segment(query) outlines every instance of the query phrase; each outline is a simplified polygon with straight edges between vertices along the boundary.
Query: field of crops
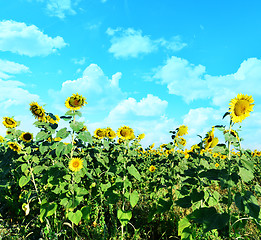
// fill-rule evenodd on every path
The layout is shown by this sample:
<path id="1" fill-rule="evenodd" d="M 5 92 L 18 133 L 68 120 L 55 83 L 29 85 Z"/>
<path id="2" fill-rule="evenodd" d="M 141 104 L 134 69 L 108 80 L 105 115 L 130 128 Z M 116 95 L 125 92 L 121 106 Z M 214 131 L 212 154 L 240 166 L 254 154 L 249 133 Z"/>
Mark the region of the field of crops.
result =
<path id="1" fill-rule="evenodd" d="M 13 117 L 3 117 L 3 123 L 7 130 L 5 137 L 0 136 L 0 239 L 7 239 L 107 239 L 186 239 L 190 240 L 197 239 L 259 239 L 261 227 L 260 205 L 261 201 L 261 151 L 243 150 L 243 144 L 236 129 L 238 124 L 244 120 L 253 111 L 254 101 L 251 96 L 240 94 L 231 101 L 223 118 L 230 118 L 230 126 L 210 126 L 210 131 L 200 138 L 199 143 L 186 150 L 186 135 L 190 129 L 183 125 L 170 132 L 172 141 L 156 148 L 152 145 L 145 149 L 140 144 L 145 134 L 135 135 L 135 130 L 128 126 L 121 126 L 117 131 L 110 128 L 99 128 L 91 135 L 84 123 L 76 120 L 81 116 L 80 110 L 86 103 L 85 98 L 78 94 L 74 94 L 64 102 L 68 110 L 62 117 L 48 112 L 36 102 L 32 102 L 29 107 L 37 121 L 33 124 L 40 129 L 36 136 L 29 132 L 24 132 L 19 129 L 19 122 Z M 225 142 L 220 142 L 214 134 L 219 131 L 224 135 Z M 69 127 L 59 128 L 60 121 L 66 121 Z"/>

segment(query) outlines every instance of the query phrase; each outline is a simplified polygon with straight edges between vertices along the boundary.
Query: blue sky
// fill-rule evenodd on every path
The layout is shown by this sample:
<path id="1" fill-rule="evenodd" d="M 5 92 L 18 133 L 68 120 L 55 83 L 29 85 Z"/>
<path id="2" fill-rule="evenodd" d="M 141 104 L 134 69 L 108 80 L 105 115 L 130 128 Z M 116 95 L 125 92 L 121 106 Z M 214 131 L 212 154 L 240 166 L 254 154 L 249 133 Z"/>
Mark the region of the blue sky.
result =
<path id="1" fill-rule="evenodd" d="M 228 109 L 229 101 L 239 93 L 252 95 L 255 101 L 254 112 L 241 124 L 242 130 L 239 135 L 244 139 L 243 148 L 261 149 L 261 94 L 259 86 L 261 77 L 261 32 L 260 1 L 224 0 L 215 1 L 177 0 L 154 1 L 120 0 L 16 0 L 8 1 L 0 0 L 0 88 L 1 116 L 12 116 L 21 121 L 21 130 L 36 132 L 32 125 L 34 119 L 29 111 L 29 102 L 36 101 L 45 107 L 46 111 L 61 115 L 66 111 L 64 104 L 65 99 L 76 92 L 85 96 L 88 103 L 82 111 L 84 116 L 79 120 L 85 121 L 91 134 L 98 127 L 111 127 L 115 130 L 124 125 L 132 127 L 136 134 L 145 132 L 146 136 L 142 141 L 143 145 L 167 143 L 171 140 L 169 131 L 183 124 L 188 125 L 189 133 L 186 137 L 189 146 L 199 141 L 197 134 L 204 136 L 211 126 L 218 124 L 228 125 L 228 120 L 222 120 L 222 116 Z M 0 134 L 4 135 L 5 131 L 4 127 L 0 125 Z M 62 121 L 60 126 L 67 126 Z M 240 126 L 236 124 L 235 130 Z"/>

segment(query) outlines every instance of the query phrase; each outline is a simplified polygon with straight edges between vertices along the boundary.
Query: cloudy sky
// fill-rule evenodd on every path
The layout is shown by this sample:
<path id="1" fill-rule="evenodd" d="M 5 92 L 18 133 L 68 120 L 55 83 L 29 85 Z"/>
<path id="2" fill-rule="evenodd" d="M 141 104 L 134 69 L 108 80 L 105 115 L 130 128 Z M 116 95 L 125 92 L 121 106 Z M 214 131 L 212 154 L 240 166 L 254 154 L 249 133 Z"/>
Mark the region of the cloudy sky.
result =
<path id="1" fill-rule="evenodd" d="M 244 140 L 242 144 L 243 148 L 261 149 L 261 93 L 260 89 L 261 73 L 261 16 L 261 2 L 257 0 L 248 1 L 244 0 L 165 0 L 161 1 L 149 0 L 15 0 L 10 1 L 0 0 L 0 116 L 13 116 L 21 122 L 20 130 L 36 132 L 32 125 L 34 119 L 29 110 L 29 103 L 35 101 L 44 106 L 45 110 L 61 116 L 66 110 L 64 103 L 66 98 L 77 92 L 85 96 L 88 103 L 82 111 L 84 116 L 79 120 L 85 121 L 91 134 L 96 128 L 110 126 L 115 130 L 124 125 L 132 127 L 136 134 L 145 133 L 146 137 L 142 141 L 143 145 L 167 143 L 171 140 L 169 132 L 184 124 L 188 126 L 189 133 L 186 137 L 189 146 L 199 141 L 198 134 L 203 136 L 215 125 L 228 125 L 228 119 L 222 120 L 222 116 L 228 109 L 229 101 L 239 93 L 252 95 L 255 101 L 254 110 L 249 118 L 242 122 L 240 135 Z M 0 125 L 0 134 L 5 135 L 4 125 Z M 241 125 L 237 124 L 233 129 L 237 130 Z M 60 126 L 66 126 L 64 121 Z"/>

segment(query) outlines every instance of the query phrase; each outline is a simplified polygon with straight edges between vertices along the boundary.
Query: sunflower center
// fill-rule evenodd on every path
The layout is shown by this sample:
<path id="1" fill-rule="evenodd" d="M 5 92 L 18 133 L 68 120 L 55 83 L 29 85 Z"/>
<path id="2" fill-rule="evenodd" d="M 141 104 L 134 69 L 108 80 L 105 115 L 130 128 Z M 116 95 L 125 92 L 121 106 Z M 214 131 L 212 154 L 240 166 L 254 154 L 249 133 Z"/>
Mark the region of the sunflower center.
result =
<path id="1" fill-rule="evenodd" d="M 76 161 L 74 162 L 73 163 L 73 167 L 75 168 L 79 167 L 79 163 L 80 162 Z"/>
<path id="2" fill-rule="evenodd" d="M 6 123 L 9 125 L 11 125 L 15 123 L 10 119 L 6 119 Z"/>
<path id="3" fill-rule="evenodd" d="M 129 130 L 127 129 L 122 129 L 120 132 L 121 136 L 125 137 L 129 135 Z"/>
<path id="4" fill-rule="evenodd" d="M 27 140 L 31 140 L 31 134 L 27 133 L 23 135 L 24 139 Z"/>
<path id="5" fill-rule="evenodd" d="M 236 116 L 240 116 L 246 113 L 246 111 L 249 107 L 249 102 L 246 100 L 238 100 L 236 104 L 235 105 L 234 112 Z"/>

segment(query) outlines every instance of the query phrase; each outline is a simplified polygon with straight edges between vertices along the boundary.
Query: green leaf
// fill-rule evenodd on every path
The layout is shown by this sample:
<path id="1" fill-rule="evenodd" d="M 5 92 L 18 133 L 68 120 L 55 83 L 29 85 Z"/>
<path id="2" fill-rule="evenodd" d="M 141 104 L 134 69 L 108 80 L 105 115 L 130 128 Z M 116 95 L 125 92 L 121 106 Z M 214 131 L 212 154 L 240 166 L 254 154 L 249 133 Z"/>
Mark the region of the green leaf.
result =
<path id="1" fill-rule="evenodd" d="M 63 142 L 59 142 L 56 147 L 55 152 L 57 157 L 60 157 L 61 152 L 64 150 L 64 143 Z"/>
<path id="2" fill-rule="evenodd" d="M 40 213 L 39 217 L 41 222 L 43 222 L 43 220 L 47 217 L 51 216 L 56 212 L 57 208 L 57 204 L 54 202 L 50 203 L 46 201 L 43 201 L 41 206 L 40 209 Z"/>
<path id="3" fill-rule="evenodd" d="M 19 180 L 19 185 L 21 188 L 27 184 L 30 180 L 30 174 L 29 176 L 25 177 L 27 176 L 22 176 Z"/>
<path id="4" fill-rule="evenodd" d="M 179 219 L 178 226 L 178 236 L 182 236 L 181 235 L 184 229 L 190 226 L 191 224 L 187 218 L 185 217 L 183 218 L 180 220 Z"/>
<path id="5" fill-rule="evenodd" d="M 45 140 L 50 136 L 51 136 L 51 134 L 47 132 L 43 131 L 40 131 L 36 136 L 36 141 L 40 141 Z"/>
<path id="6" fill-rule="evenodd" d="M 127 211 L 124 211 L 120 209 L 118 209 L 117 213 L 117 217 L 119 220 L 121 224 L 121 225 L 126 226 L 132 217 L 132 213 L 131 210 Z"/>
<path id="7" fill-rule="evenodd" d="M 239 175 L 244 182 L 248 182 L 254 179 L 254 176 L 252 172 L 244 168 L 240 167 L 239 168 Z"/>
<path id="8" fill-rule="evenodd" d="M 78 138 L 82 140 L 84 142 L 89 142 L 91 145 L 92 141 L 92 137 L 90 133 L 85 131 L 86 132 L 81 132 L 78 136 Z"/>
<path id="9" fill-rule="evenodd" d="M 107 184 L 103 184 L 101 183 L 100 187 L 101 185 L 101 190 L 104 191 L 105 191 L 109 188 L 111 187 L 111 183 L 109 182 Z"/>
<path id="10" fill-rule="evenodd" d="M 83 214 L 82 213 L 80 210 L 78 210 L 74 213 L 75 212 L 69 212 L 68 215 L 68 219 L 73 223 L 77 225 L 78 225 L 81 220 Z"/>
<path id="11" fill-rule="evenodd" d="M 39 166 L 35 166 L 33 169 L 33 173 L 38 174 L 44 170 L 45 168 L 46 170 L 46 166 L 42 166 L 38 165 Z"/>
<path id="12" fill-rule="evenodd" d="M 84 123 L 83 122 L 79 122 L 75 121 L 76 122 L 72 122 L 70 123 L 70 127 L 71 127 L 73 131 L 78 132 L 84 127 Z"/>
<path id="13" fill-rule="evenodd" d="M 26 163 L 25 163 L 21 165 L 21 170 L 24 174 L 26 172 L 29 167 L 30 166 Z"/>
<path id="14" fill-rule="evenodd" d="M 183 208 L 188 208 L 192 206 L 191 199 L 191 197 L 190 196 L 186 196 L 182 198 L 181 198 L 176 201 L 175 200 L 175 204 Z"/>
<path id="15" fill-rule="evenodd" d="M 139 195 L 137 191 L 135 189 L 130 195 L 130 203 L 132 207 L 133 208 L 134 208 L 136 204 L 137 204 L 139 199 Z"/>
<path id="16" fill-rule="evenodd" d="M 56 135 L 57 139 L 59 137 L 63 139 L 65 139 L 67 137 L 69 137 L 67 136 L 71 133 L 68 131 L 67 132 L 67 128 L 63 128 L 59 130 Z"/>
<path id="17" fill-rule="evenodd" d="M 81 208 L 82 216 L 82 218 L 86 220 L 90 220 L 91 210 L 91 205 L 87 205 L 89 206 L 85 206 Z"/>
<path id="18" fill-rule="evenodd" d="M 127 167 L 127 169 L 129 173 L 130 174 L 136 178 L 137 180 L 141 180 L 141 175 L 140 174 L 133 164 L 132 165 Z"/>

